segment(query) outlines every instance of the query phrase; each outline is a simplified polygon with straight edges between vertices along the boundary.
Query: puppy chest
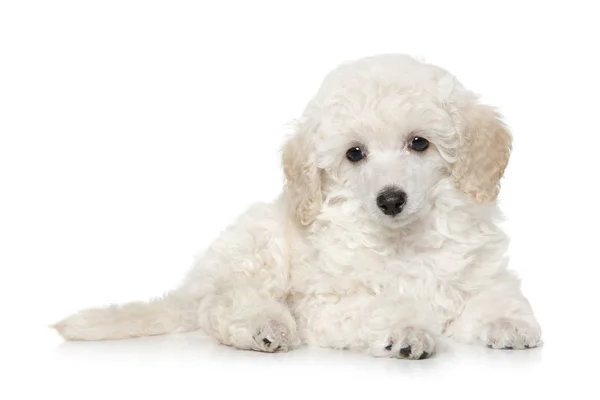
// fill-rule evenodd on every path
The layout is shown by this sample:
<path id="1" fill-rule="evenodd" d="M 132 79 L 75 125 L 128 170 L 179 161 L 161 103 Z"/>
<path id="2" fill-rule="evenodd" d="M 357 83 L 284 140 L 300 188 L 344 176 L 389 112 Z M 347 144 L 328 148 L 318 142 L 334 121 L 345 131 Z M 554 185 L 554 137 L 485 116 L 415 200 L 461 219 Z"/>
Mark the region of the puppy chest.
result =
<path id="1" fill-rule="evenodd" d="M 292 268 L 292 284 L 295 289 L 302 292 L 325 292 L 343 295 L 357 293 L 379 294 L 391 291 L 397 293 L 422 297 L 439 285 L 432 268 L 417 257 L 412 257 L 407 254 L 403 257 L 391 252 L 382 252 L 372 248 L 339 246 L 328 250 L 318 249 L 312 252 L 311 256 L 306 258 Z"/>
<path id="2" fill-rule="evenodd" d="M 464 293 L 453 283 L 453 279 L 446 279 L 439 274 L 439 269 L 436 264 L 444 262 L 436 252 L 422 253 L 409 248 L 387 246 L 383 247 L 358 245 L 354 246 L 342 245 L 332 247 L 330 242 L 325 250 L 316 246 L 302 261 L 292 266 L 291 272 L 293 297 L 297 299 L 317 299 L 319 303 L 335 303 L 345 297 L 361 295 L 378 296 L 400 296 L 426 301 L 439 314 L 445 318 L 451 318 L 459 312 L 464 302 Z"/>

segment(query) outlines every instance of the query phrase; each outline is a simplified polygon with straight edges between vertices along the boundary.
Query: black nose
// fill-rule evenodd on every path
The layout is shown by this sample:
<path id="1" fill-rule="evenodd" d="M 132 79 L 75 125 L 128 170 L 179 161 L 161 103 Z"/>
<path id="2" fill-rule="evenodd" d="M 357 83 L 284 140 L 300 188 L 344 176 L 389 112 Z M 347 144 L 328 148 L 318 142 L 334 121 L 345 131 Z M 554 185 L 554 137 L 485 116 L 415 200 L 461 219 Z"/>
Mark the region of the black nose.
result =
<path id="1" fill-rule="evenodd" d="M 382 211 L 385 214 L 393 217 L 401 212 L 406 202 L 407 197 L 405 192 L 396 188 L 386 188 L 379 194 L 376 200 L 378 206 Z"/>

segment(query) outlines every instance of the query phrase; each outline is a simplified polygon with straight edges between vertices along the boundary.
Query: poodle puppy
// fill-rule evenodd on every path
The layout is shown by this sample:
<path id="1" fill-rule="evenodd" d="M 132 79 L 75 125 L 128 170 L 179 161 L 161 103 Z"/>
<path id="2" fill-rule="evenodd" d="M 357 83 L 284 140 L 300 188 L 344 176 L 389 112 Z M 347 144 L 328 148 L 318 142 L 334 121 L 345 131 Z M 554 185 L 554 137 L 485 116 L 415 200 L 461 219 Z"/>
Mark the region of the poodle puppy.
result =
<path id="1" fill-rule="evenodd" d="M 273 203 L 254 205 L 207 250 L 180 287 L 157 300 L 80 311 L 53 326 L 67 340 L 118 339 L 201 329 L 224 345 L 265 352 L 287 351 L 303 344 L 369 352 L 372 356 L 423 359 L 435 353 L 435 337 L 445 336 L 498 349 L 524 349 L 540 345 L 541 331 L 528 301 L 521 292 L 519 279 L 507 268 L 508 239 L 497 224 L 501 216 L 496 203 L 500 180 L 510 157 L 511 136 L 495 110 L 482 104 L 447 71 L 403 55 L 379 55 L 343 64 L 328 74 L 283 147 L 282 158 L 285 180 L 283 192 Z"/>

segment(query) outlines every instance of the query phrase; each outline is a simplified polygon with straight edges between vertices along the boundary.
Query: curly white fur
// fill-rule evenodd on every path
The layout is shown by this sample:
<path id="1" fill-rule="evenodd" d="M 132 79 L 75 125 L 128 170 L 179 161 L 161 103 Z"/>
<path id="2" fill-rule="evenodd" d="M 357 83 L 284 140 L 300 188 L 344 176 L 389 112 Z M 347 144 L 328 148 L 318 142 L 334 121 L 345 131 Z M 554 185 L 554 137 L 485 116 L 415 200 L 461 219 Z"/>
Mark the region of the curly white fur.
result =
<path id="1" fill-rule="evenodd" d="M 82 311 L 54 325 L 62 336 L 70 340 L 114 339 L 202 329 L 225 345 L 270 352 L 288 350 L 303 343 L 343 349 L 364 350 L 374 355 L 421 359 L 434 353 L 436 335 L 444 335 L 497 348 L 525 348 L 539 345 L 541 332 L 517 279 L 507 268 L 508 239 L 498 226 L 500 214 L 495 201 L 510 152 L 511 136 L 493 109 L 477 102 L 477 98 L 445 70 L 397 54 L 367 58 L 342 65 L 328 75 L 283 149 L 283 165 L 286 178 L 284 192 L 274 203 L 253 206 L 210 247 L 179 289 L 156 301 Z M 393 217 L 386 215 L 376 206 L 377 194 L 390 185 L 402 189 L 408 198 L 401 213 Z M 365 150 L 366 158 L 355 164 L 346 159 L 346 151 L 356 145 Z M 426 138 L 431 146 L 421 154 L 410 149 L 409 141 L 416 136 Z"/>

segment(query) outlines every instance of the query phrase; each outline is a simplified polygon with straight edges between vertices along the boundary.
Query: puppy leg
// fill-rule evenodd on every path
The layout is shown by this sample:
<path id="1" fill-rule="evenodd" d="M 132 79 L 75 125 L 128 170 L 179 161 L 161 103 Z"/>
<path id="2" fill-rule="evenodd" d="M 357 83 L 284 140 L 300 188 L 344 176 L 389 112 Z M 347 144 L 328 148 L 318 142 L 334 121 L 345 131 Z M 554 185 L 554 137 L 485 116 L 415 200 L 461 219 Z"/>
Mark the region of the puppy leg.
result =
<path id="1" fill-rule="evenodd" d="M 201 319 L 201 326 L 221 343 L 238 348 L 266 352 L 287 351 L 298 345 L 296 330 L 296 323 L 287 306 L 273 298 L 246 288 L 240 287 L 212 296 Z"/>
<path id="2" fill-rule="evenodd" d="M 447 334 L 461 341 L 469 343 L 481 343 L 495 349 L 521 349 L 535 347 L 541 345 L 541 329 L 533 314 L 530 304 L 517 287 L 503 285 L 482 290 L 479 294 L 468 300 L 461 316 L 448 327 Z"/>
<path id="3" fill-rule="evenodd" d="M 199 327 L 212 336 L 221 343 L 243 349 L 249 349 L 268 352 L 289 350 L 296 342 L 296 324 L 285 302 L 289 289 L 289 258 L 284 219 L 280 206 L 276 204 L 254 205 L 230 227 L 223 232 L 198 262 L 197 266 L 189 274 L 181 290 L 190 296 L 201 298 L 197 311 Z"/>
<path id="4" fill-rule="evenodd" d="M 435 342 L 432 336 L 442 330 L 436 325 L 435 318 L 427 306 L 408 299 L 389 299 L 382 296 L 378 297 L 364 294 L 325 301 L 321 298 L 319 307 L 309 306 L 318 299 L 308 299 L 299 305 L 298 311 L 300 315 L 306 310 L 306 314 L 298 319 L 302 327 L 301 331 L 307 342 L 326 347 L 366 351 L 374 356 L 419 359 L 427 358 L 435 352 Z"/>

